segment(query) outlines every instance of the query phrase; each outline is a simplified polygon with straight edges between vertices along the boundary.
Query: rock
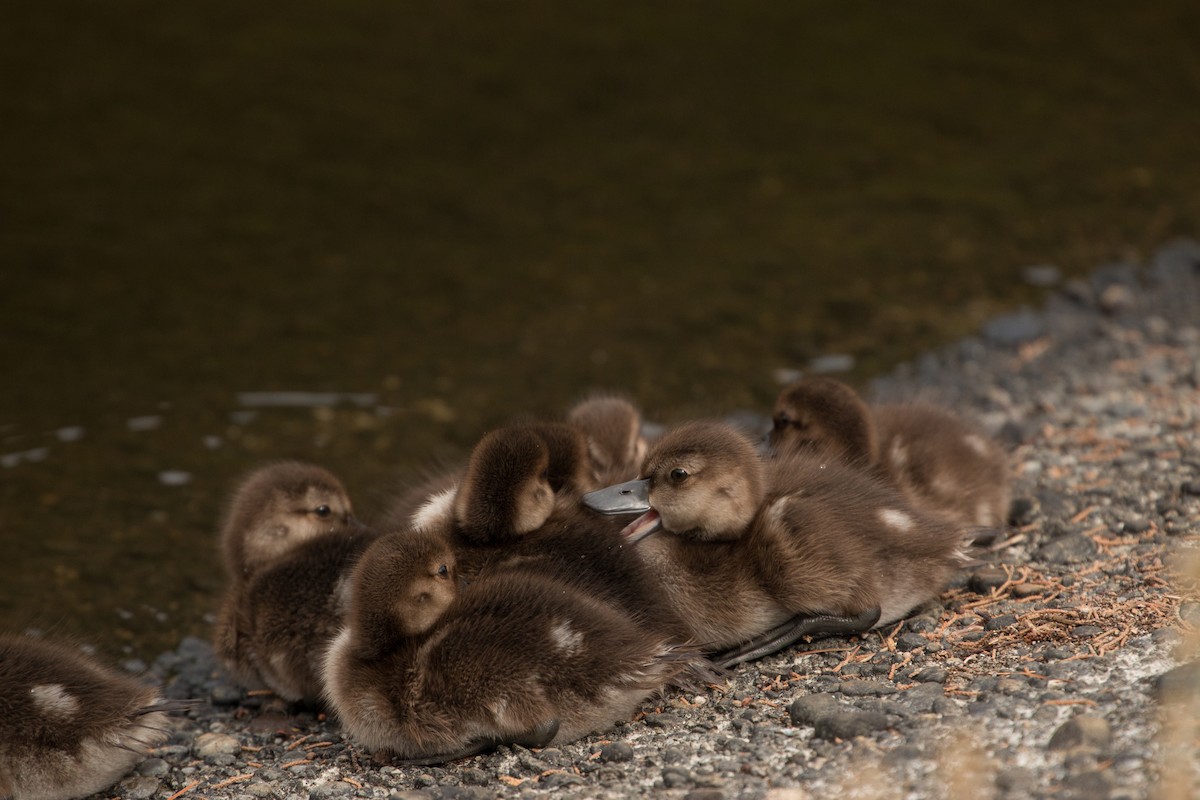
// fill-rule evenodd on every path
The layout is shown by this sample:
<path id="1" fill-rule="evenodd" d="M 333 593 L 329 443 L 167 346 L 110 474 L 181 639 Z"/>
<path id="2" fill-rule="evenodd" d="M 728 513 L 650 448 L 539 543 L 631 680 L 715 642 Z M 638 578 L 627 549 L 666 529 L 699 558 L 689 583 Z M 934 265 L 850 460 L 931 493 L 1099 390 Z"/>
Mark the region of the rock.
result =
<path id="1" fill-rule="evenodd" d="M 144 776 L 161 777 L 167 774 L 170 770 L 170 765 L 162 758 L 153 757 L 146 759 L 137 766 L 137 773 Z"/>
<path id="2" fill-rule="evenodd" d="M 895 693 L 898 691 L 895 686 L 876 681 L 852 679 L 842 682 L 839 688 L 842 694 L 855 697 L 868 696 L 876 696 Z"/>
<path id="3" fill-rule="evenodd" d="M 1062 792 L 1059 796 L 1071 800 L 1103 800 L 1110 797 L 1112 787 L 1109 778 L 1102 772 L 1095 770 L 1090 770 L 1067 778 L 1061 786 Z"/>
<path id="4" fill-rule="evenodd" d="M 722 800 L 726 797 L 725 792 L 719 789 L 709 787 L 707 788 L 699 788 L 691 790 L 684 795 L 683 800 Z"/>
<path id="5" fill-rule="evenodd" d="M 947 672 L 943 667 L 931 666 L 921 670 L 912 677 L 916 680 L 922 682 L 938 684 L 943 684 L 946 680 L 947 676 Z"/>
<path id="6" fill-rule="evenodd" d="M 896 645 L 897 649 L 903 652 L 907 652 L 924 649 L 929 644 L 929 640 L 921 634 L 912 632 L 906 632 L 896 637 Z"/>
<path id="7" fill-rule="evenodd" d="M 1076 638 L 1091 638 L 1103 632 L 1102 628 L 1092 625 L 1080 625 L 1072 628 L 1071 635 Z"/>
<path id="8" fill-rule="evenodd" d="M 1130 310 L 1136 306 L 1137 300 L 1132 290 L 1125 285 L 1114 283 L 1105 288 L 1099 295 L 1097 303 L 1103 312 L 1110 314 L 1119 314 Z"/>
<path id="9" fill-rule="evenodd" d="M 600 761 L 608 763 L 619 763 L 631 761 L 634 757 L 634 751 L 631 745 L 626 742 L 620 741 L 616 742 L 612 742 L 601 747 L 599 754 Z"/>
<path id="10" fill-rule="evenodd" d="M 234 705 L 240 702 L 241 698 L 241 690 L 237 687 L 227 683 L 222 682 L 213 686 L 209 694 L 211 701 L 216 705 Z"/>
<path id="11" fill-rule="evenodd" d="M 215 758 L 219 756 L 233 756 L 241 752 L 241 746 L 237 738 L 228 734 L 216 733 L 205 733 L 196 737 L 193 747 L 193 751 L 197 757 L 205 759 Z"/>
<path id="12" fill-rule="evenodd" d="M 942 686 L 936 683 L 924 683 L 905 691 L 899 696 L 900 700 L 908 705 L 911 710 L 918 713 L 926 713 L 932 711 L 936 701 L 944 697 L 944 690 Z"/>
<path id="13" fill-rule="evenodd" d="M 126 779 L 120 785 L 125 800 L 147 800 L 157 795 L 162 785 L 157 778 L 146 776 L 140 776 Z"/>
<path id="14" fill-rule="evenodd" d="M 1037 557 L 1052 564 L 1074 564 L 1086 562 L 1092 560 L 1098 552 L 1098 545 L 1091 538 L 1077 533 L 1066 535 L 1043 546 L 1038 550 Z"/>
<path id="15" fill-rule="evenodd" d="M 1072 750 L 1081 747 L 1104 751 L 1111 745 L 1111 730 L 1107 721 L 1102 717 L 1091 714 L 1079 714 L 1061 725 L 1054 733 L 1049 741 L 1048 748 L 1052 751 Z"/>
<path id="16" fill-rule="evenodd" d="M 1013 614 L 1002 614 L 987 620 L 984 626 L 985 630 L 990 631 L 998 630 L 1012 625 L 1017 622 L 1017 617 Z"/>
<path id="17" fill-rule="evenodd" d="M 1058 284 L 1062 278 L 1061 271 L 1053 265 L 1032 265 L 1022 269 L 1022 279 L 1029 285 L 1040 288 L 1049 288 Z"/>
<path id="18" fill-rule="evenodd" d="M 886 715 L 878 712 L 856 711 L 846 711 L 839 714 L 828 715 L 817 720 L 814 726 L 814 737 L 828 739 L 848 739 L 869 734 L 874 731 L 886 729 L 890 725 Z"/>
<path id="19" fill-rule="evenodd" d="M 991 344 L 1011 347 L 1037 338 L 1045 333 L 1045 324 L 1043 318 L 1028 308 L 1023 308 L 1019 311 L 992 319 L 983 326 L 982 335 Z"/>
<path id="20" fill-rule="evenodd" d="M 969 590 L 977 594 L 986 595 L 1003 585 L 1008 579 L 1008 575 L 1003 569 L 993 566 L 986 566 L 976 570 L 970 577 L 967 585 Z"/>
<path id="21" fill-rule="evenodd" d="M 341 797 L 354 793 L 354 787 L 350 784 L 340 780 L 336 780 L 319 784 L 310 789 L 309 800 L 324 800 L 324 798 Z"/>
<path id="22" fill-rule="evenodd" d="M 1181 484 L 1180 490 L 1183 495 L 1200 496 L 1200 480 L 1190 480 Z"/>
<path id="23" fill-rule="evenodd" d="M 1008 516 L 1008 524 L 1018 527 L 1030 524 L 1035 520 L 1040 512 L 1040 506 L 1035 498 L 1029 497 L 1018 497 L 1013 499 L 1010 505 Z"/>
<path id="24" fill-rule="evenodd" d="M 476 768 L 465 768 L 459 774 L 463 784 L 475 786 L 485 786 L 489 784 L 491 779 L 486 771 Z"/>
<path id="25" fill-rule="evenodd" d="M 797 698 L 789 707 L 789 716 L 793 725 L 814 725 L 819 719 L 839 712 L 841 705 L 835 698 L 828 694 L 814 694 Z"/>
<path id="26" fill-rule="evenodd" d="M 688 786 L 693 783 L 691 774 L 682 768 L 674 767 L 668 767 L 663 770 L 662 777 L 664 786 L 668 788 L 680 788 Z"/>

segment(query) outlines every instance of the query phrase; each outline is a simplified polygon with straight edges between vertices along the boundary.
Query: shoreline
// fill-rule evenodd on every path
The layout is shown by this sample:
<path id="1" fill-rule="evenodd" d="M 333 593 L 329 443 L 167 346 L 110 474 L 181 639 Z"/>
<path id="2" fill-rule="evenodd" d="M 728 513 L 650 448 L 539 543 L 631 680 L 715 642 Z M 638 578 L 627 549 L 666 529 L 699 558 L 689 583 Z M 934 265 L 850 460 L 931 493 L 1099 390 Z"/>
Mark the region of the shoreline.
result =
<path id="1" fill-rule="evenodd" d="M 1180 239 L 1163 246 L 1145 267 L 1114 264 L 1050 293 L 1040 311 L 1022 310 L 989 322 L 979 334 L 930 353 L 871 382 L 870 399 L 918 398 L 944 403 L 977 420 L 1011 450 L 1017 517 L 1010 532 L 934 604 L 892 629 L 849 639 L 835 636 L 740 666 L 722 687 L 699 694 L 668 696 L 632 721 L 560 748 L 507 749 L 440 767 L 392 767 L 344 739 L 335 723 L 314 712 L 277 709 L 264 696 L 247 696 L 219 673 L 206 642 L 189 638 L 154 661 L 149 676 L 163 680 L 168 697 L 199 697 L 201 706 L 175 719 L 173 736 L 103 798 L 466 798 L 559 796 L 620 798 L 651 791 L 694 800 L 740 797 L 798 798 L 853 791 L 922 797 L 959 787 L 953 796 L 986 788 L 998 797 L 1146 797 L 1160 778 L 1159 710 L 1153 680 L 1175 668 L 1179 618 L 1200 624 L 1196 594 L 1182 599 L 1169 563 L 1171 551 L 1200 542 L 1200 243 Z M 1194 748 L 1182 769 L 1195 784 L 1200 763 Z"/>

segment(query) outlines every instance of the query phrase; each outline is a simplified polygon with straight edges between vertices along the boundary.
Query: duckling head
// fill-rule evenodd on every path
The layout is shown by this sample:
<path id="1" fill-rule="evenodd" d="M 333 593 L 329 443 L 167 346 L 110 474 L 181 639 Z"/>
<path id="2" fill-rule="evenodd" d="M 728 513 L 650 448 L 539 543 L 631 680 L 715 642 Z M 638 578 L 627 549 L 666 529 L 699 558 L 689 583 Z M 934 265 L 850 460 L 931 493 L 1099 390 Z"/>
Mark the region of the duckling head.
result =
<path id="1" fill-rule="evenodd" d="M 452 549 L 442 537 L 429 532 L 407 530 L 388 534 L 379 538 L 364 553 L 353 572 L 350 613 L 360 652 L 383 654 L 406 638 L 425 634 L 433 627 L 457 596 L 455 573 L 456 565 Z"/>
<path id="2" fill-rule="evenodd" d="M 351 525 L 354 521 L 350 499 L 341 482 L 327 470 L 314 465 L 297 462 L 281 462 L 258 469 L 241 482 L 230 503 L 221 535 L 222 546 L 228 570 L 235 577 L 246 577 L 309 539 Z"/>
<path id="3" fill-rule="evenodd" d="M 764 496 L 763 466 L 754 446 L 747 438 L 727 424 L 713 421 L 696 421 L 679 426 L 663 436 L 647 454 L 639 479 L 584 495 L 585 505 L 604 513 L 645 512 L 622 531 L 630 542 L 635 542 L 661 529 L 697 541 L 719 541 L 739 538 L 751 523 Z"/>
<path id="4" fill-rule="evenodd" d="M 566 423 L 549 421 L 527 422 L 521 426 L 538 435 L 543 441 L 548 450 L 547 480 L 553 492 L 559 496 L 575 494 L 594 487 L 589 468 L 587 439 L 578 429 Z"/>
<path id="5" fill-rule="evenodd" d="M 628 476 L 636 473 L 645 457 L 648 447 L 646 439 L 641 433 L 641 414 L 634 404 L 621 397 L 601 395 L 584 400 L 573 407 L 568 415 L 568 422 L 583 432 L 587 438 L 589 459 L 597 476 L 624 474 Z"/>
<path id="6" fill-rule="evenodd" d="M 840 459 L 852 464 L 868 464 L 873 459 L 876 447 L 874 427 L 867 406 L 851 387 L 833 378 L 815 376 L 803 379 L 785 388 L 777 398 L 773 413 L 773 428 L 769 435 L 769 443 L 775 453 L 785 453 L 807 451 Z"/>
<path id="7" fill-rule="evenodd" d="M 466 538 L 478 544 L 495 544 L 536 530 L 548 519 L 554 507 L 555 495 L 550 482 L 550 451 L 544 439 L 528 426 L 517 426 L 495 430 L 485 436 L 473 450 L 463 479 L 455 496 L 455 523 Z"/>

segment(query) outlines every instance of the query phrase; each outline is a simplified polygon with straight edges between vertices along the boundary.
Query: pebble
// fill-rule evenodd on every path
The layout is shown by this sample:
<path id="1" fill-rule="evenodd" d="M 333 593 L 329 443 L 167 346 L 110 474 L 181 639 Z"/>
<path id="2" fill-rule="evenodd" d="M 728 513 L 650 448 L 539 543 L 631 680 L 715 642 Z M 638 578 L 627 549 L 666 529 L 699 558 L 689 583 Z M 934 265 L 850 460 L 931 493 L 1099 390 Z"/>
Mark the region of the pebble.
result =
<path id="1" fill-rule="evenodd" d="M 1099 548 L 1094 540 L 1081 534 L 1069 534 L 1059 539 L 1052 541 L 1040 548 L 1037 554 L 1038 558 L 1051 564 L 1076 564 L 1094 560 Z"/>
<path id="2" fill-rule="evenodd" d="M 1017 617 L 1013 614 L 1001 614 L 986 621 L 984 626 L 986 631 L 992 631 L 1001 629 L 1012 625 L 1017 622 Z"/>
<path id="3" fill-rule="evenodd" d="M 926 637 L 918 633 L 909 632 L 905 632 L 896 637 L 896 643 L 897 649 L 903 652 L 909 652 L 923 649 L 931 643 Z"/>
<path id="4" fill-rule="evenodd" d="M 789 716 L 793 725 L 814 725 L 818 719 L 838 713 L 841 705 L 835 698 L 827 694 L 815 694 L 797 698 L 789 707 Z"/>
<path id="5" fill-rule="evenodd" d="M 1060 726 L 1053 734 L 1048 744 L 1050 751 L 1063 750 L 1070 750 L 1083 747 L 1103 751 L 1109 747 L 1112 738 L 1110 726 L 1104 718 L 1093 714 L 1078 714 Z"/>
<path id="6" fill-rule="evenodd" d="M 1008 581 L 1008 573 L 1000 567 L 987 566 L 978 569 L 970 576 L 967 586 L 970 591 L 982 595 L 988 595 L 993 590 L 998 588 Z"/>
<path id="7" fill-rule="evenodd" d="M 835 715 L 830 715 L 819 718 L 814 725 L 814 737 L 826 739 L 848 739 L 858 736 L 867 735 L 875 731 L 885 729 L 890 726 L 888 718 L 884 713 L 851 710 Z"/>
<path id="8" fill-rule="evenodd" d="M 238 739 L 231 735 L 220 733 L 205 733 L 196 737 L 194 748 L 195 755 L 200 758 L 208 759 L 220 756 L 233 756 L 241 751 L 241 745 Z"/>
<path id="9" fill-rule="evenodd" d="M 626 742 L 612 742 L 601 747 L 599 754 L 599 759 L 603 762 L 614 763 L 618 763 L 631 761 L 634 757 L 634 751 L 631 745 Z"/>
<path id="10" fill-rule="evenodd" d="M 157 795 L 160 791 L 161 783 L 156 777 L 140 776 L 127 779 L 119 785 L 126 800 L 147 800 Z"/>

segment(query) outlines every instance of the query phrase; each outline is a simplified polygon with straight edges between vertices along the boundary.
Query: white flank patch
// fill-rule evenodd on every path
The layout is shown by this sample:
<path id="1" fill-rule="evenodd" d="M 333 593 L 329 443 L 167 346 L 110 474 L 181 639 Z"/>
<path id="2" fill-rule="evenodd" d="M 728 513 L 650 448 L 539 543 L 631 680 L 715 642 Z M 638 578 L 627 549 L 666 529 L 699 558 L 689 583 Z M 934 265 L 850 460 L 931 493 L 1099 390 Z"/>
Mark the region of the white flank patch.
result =
<path id="1" fill-rule="evenodd" d="M 438 524 L 449 520 L 452 512 L 453 503 L 456 493 L 456 488 L 450 488 L 434 494 L 412 514 L 410 521 L 414 529 L 422 531 L 427 530 Z"/>
<path id="2" fill-rule="evenodd" d="M 969 434 L 963 437 L 964 444 L 969 448 L 981 456 L 987 456 L 988 452 L 988 447 L 983 438 L 975 434 Z"/>
<path id="3" fill-rule="evenodd" d="M 914 523 L 912 517 L 902 511 L 895 509 L 885 509 L 879 510 L 878 515 L 879 519 L 886 525 L 900 532 L 907 532 L 913 527 Z"/>
<path id="4" fill-rule="evenodd" d="M 29 692 L 37 709 L 48 716 L 56 717 L 65 720 L 73 716 L 79 710 L 79 700 L 67 691 L 66 687 L 61 684 L 45 684 L 34 686 Z"/>
<path id="5" fill-rule="evenodd" d="M 562 620 L 553 625 L 550 631 L 551 637 L 557 647 L 567 655 L 575 655 L 583 641 L 583 634 L 571 627 L 569 620 Z"/>

